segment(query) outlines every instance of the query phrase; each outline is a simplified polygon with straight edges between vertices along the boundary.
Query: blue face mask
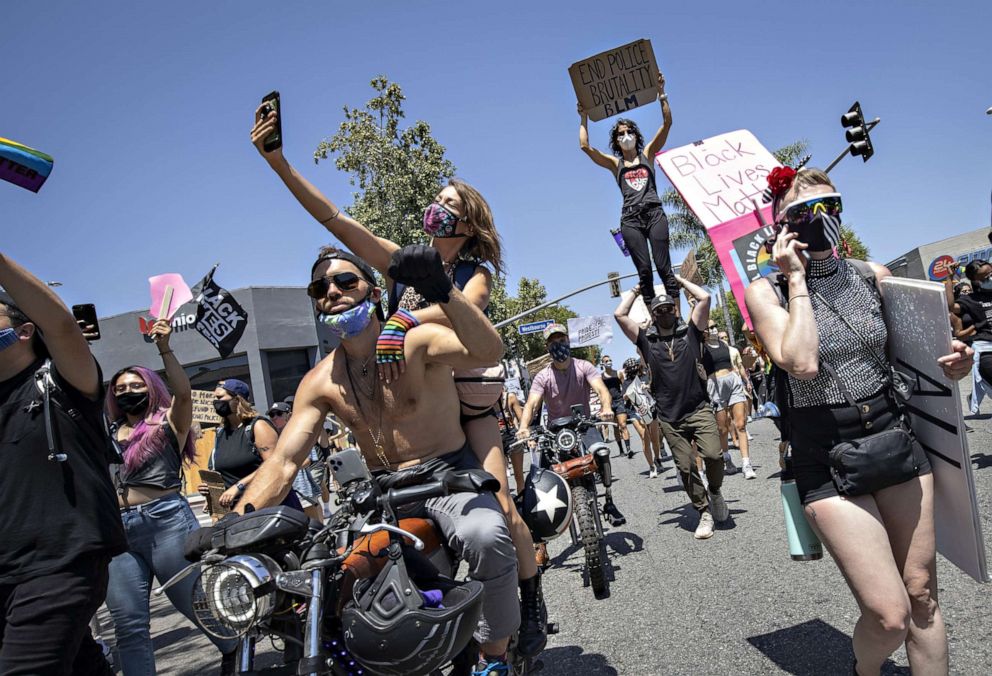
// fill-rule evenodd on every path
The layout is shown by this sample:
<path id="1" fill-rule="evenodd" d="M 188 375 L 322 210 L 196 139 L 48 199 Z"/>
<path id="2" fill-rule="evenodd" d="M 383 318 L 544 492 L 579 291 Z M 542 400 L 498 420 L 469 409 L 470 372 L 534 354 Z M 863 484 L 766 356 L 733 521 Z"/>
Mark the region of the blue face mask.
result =
<path id="1" fill-rule="evenodd" d="M 19 338 L 15 328 L 6 328 L 1 330 L 0 331 L 0 351 L 16 344 Z"/>
<path id="2" fill-rule="evenodd" d="M 548 347 L 548 351 L 553 360 L 560 363 L 567 361 L 570 356 L 570 346 L 566 343 L 556 342 L 550 344 Z"/>
<path id="3" fill-rule="evenodd" d="M 369 324 L 375 306 L 370 300 L 366 300 L 360 304 L 350 309 L 340 313 L 328 315 L 322 313 L 318 316 L 318 320 L 326 324 L 334 335 L 341 339 L 350 339 L 360 334 Z"/>

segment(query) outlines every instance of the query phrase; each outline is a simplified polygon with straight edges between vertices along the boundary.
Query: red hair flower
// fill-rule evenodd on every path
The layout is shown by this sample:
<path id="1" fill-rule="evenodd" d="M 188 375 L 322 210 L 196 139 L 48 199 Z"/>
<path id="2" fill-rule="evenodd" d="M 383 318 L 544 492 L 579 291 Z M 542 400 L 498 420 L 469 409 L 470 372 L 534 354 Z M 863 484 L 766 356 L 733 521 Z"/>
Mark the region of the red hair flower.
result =
<path id="1" fill-rule="evenodd" d="M 768 175 L 767 178 L 769 189 L 775 199 L 785 193 L 791 186 L 797 172 L 789 166 L 775 167 Z"/>

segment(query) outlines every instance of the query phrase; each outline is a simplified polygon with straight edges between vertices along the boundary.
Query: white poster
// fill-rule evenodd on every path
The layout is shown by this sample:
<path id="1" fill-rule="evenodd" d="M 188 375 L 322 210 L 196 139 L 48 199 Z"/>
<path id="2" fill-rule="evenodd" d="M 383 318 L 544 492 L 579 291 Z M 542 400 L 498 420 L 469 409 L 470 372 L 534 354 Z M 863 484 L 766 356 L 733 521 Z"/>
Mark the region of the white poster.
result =
<path id="1" fill-rule="evenodd" d="M 656 162 L 702 224 L 708 229 L 754 211 L 753 199 L 761 207 L 762 194 L 767 187 L 767 174 L 780 164 L 749 130 L 737 130 L 659 153 L 656 157 Z"/>
<path id="2" fill-rule="evenodd" d="M 567 323 L 571 348 L 584 347 L 594 345 L 602 346 L 608 344 L 612 341 L 613 334 L 612 330 L 614 322 L 613 317 L 609 315 L 585 317 L 569 319 Z"/>

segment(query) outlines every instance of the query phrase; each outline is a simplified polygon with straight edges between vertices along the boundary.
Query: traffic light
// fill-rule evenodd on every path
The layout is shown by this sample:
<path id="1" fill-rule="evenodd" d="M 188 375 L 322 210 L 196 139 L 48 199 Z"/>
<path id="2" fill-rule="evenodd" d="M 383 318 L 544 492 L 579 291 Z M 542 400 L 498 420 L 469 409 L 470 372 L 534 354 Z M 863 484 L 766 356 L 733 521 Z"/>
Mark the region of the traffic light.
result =
<path id="1" fill-rule="evenodd" d="M 869 135 L 869 128 L 866 124 L 860 104 L 857 100 L 847 113 L 841 116 L 841 125 L 847 129 L 845 137 L 849 144 L 850 153 L 855 156 L 861 156 L 865 163 L 873 154 L 873 147 Z"/>
<path id="2" fill-rule="evenodd" d="M 608 275 L 610 290 L 610 294 L 612 298 L 617 298 L 621 296 L 619 273 L 617 272 L 610 272 Z"/>

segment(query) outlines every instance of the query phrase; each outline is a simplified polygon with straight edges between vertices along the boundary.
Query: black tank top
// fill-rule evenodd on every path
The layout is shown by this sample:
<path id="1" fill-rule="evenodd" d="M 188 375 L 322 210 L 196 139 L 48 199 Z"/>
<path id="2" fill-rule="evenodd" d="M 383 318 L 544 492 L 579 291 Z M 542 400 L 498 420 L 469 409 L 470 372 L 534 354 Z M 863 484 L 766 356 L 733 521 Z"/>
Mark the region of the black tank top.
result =
<path id="1" fill-rule="evenodd" d="M 225 488 L 229 488 L 256 470 L 261 464 L 262 460 L 254 444 L 253 434 L 249 435 L 249 429 L 260 424 L 272 424 L 265 417 L 259 417 L 250 422 L 233 429 L 229 429 L 223 425 L 217 428 L 214 450 L 210 459 L 210 469 L 218 472 L 223 476 Z"/>
<path id="2" fill-rule="evenodd" d="M 622 396 L 622 385 L 617 372 L 613 372 L 610 376 L 604 369 L 602 376 L 603 382 L 609 392 L 614 404 L 616 404 Z"/>
<path id="3" fill-rule="evenodd" d="M 635 211 L 662 204 L 657 193 L 654 172 L 650 161 L 643 152 L 638 157 L 638 164 L 628 167 L 624 166 L 625 162 L 622 157 L 618 158 L 618 166 L 616 178 L 623 197 L 623 211 Z"/>
<path id="4" fill-rule="evenodd" d="M 702 358 L 702 362 L 707 375 L 711 375 L 717 371 L 731 369 L 732 365 L 729 345 L 728 346 L 721 341 L 719 345 L 715 347 L 705 344 L 705 349 Z"/>
<path id="5" fill-rule="evenodd" d="M 120 483 L 124 486 L 145 486 L 163 489 L 176 489 L 181 487 L 181 469 L 182 459 L 178 440 L 171 426 L 166 419 L 163 423 L 165 438 L 165 447 L 129 473 L 122 465 L 120 472 Z"/>

